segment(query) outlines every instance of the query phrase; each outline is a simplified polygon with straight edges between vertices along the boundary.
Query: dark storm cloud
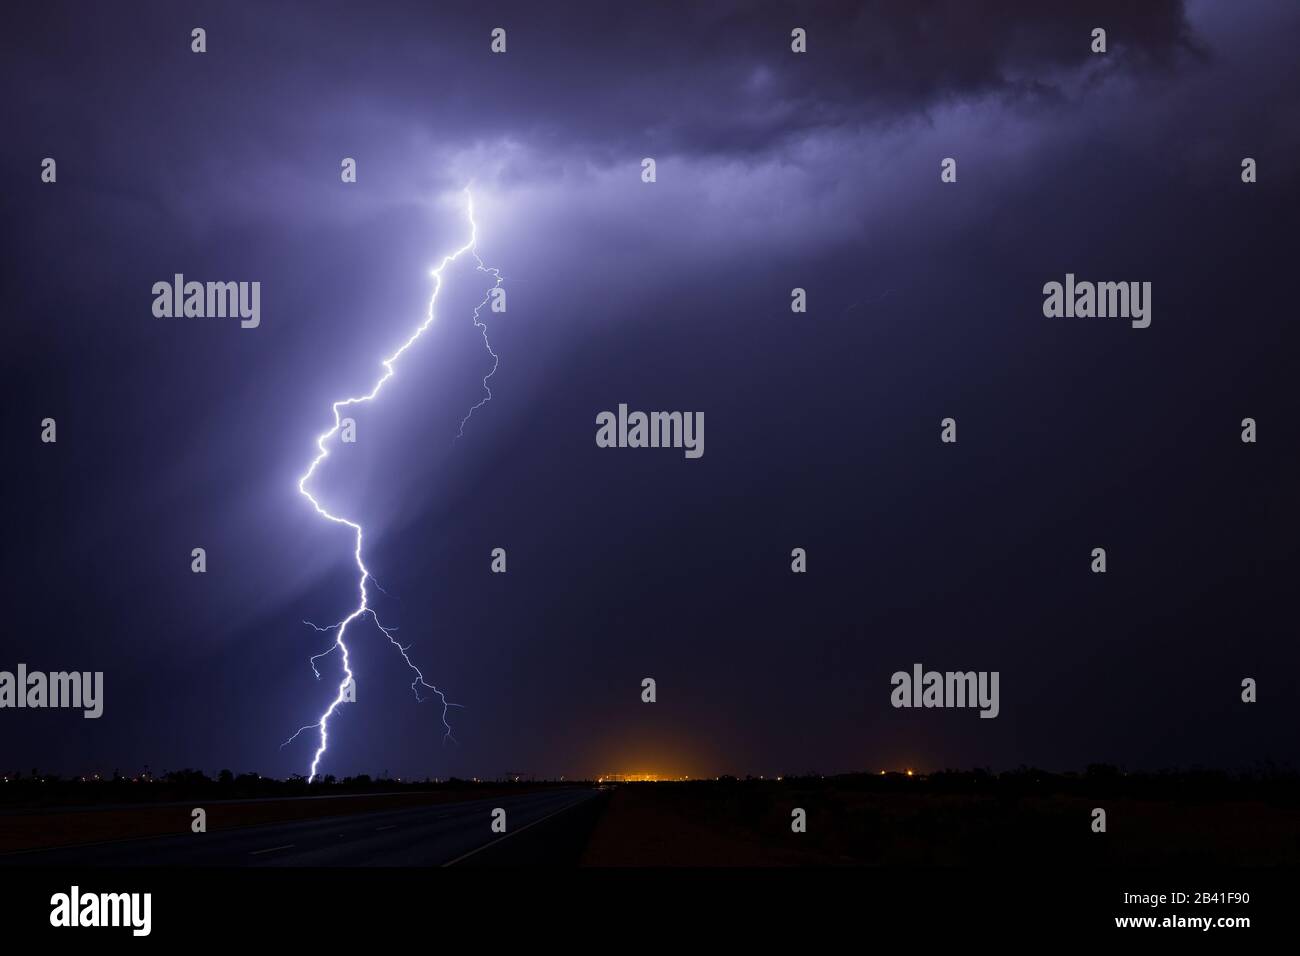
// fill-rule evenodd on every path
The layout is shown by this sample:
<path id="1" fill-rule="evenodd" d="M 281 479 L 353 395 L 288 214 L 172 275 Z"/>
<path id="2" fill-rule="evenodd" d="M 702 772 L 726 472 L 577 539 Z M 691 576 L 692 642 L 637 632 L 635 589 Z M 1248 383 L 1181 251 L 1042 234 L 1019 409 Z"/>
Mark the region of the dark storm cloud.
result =
<path id="1" fill-rule="evenodd" d="M 544 93 L 575 94 L 585 86 L 605 90 L 594 100 L 593 124 L 580 130 L 558 129 L 560 135 L 580 134 L 592 143 L 632 150 L 643 142 L 688 154 L 755 154 L 817 131 L 852 129 L 892 123 L 951 101 L 992 95 L 1013 102 L 1051 102 L 1065 93 L 1057 81 L 1100 62 L 1119 73 L 1172 68 L 1194 48 L 1181 3 L 1108 3 L 1066 13 L 1041 3 L 972 4 L 953 1 L 936 3 L 737 4 L 728 13 L 709 12 L 709 5 L 683 4 L 672 10 L 639 8 L 644 21 L 634 37 L 617 29 L 612 7 L 596 18 L 591 58 L 561 89 Z M 1087 41 L 1092 27 L 1105 24 L 1111 35 L 1111 51 L 1106 62 L 1091 57 Z M 811 53 L 797 57 L 788 50 L 793 25 L 807 29 Z M 660 55 L 646 64 L 637 53 L 637 44 L 652 37 Z M 611 75 L 622 75 L 622 82 L 608 83 Z M 531 111 L 545 113 L 541 101 Z"/>
<path id="2" fill-rule="evenodd" d="M 14 83 L 40 76 L 39 97 L 101 130 L 111 110 L 156 111 L 156 128 L 202 125 L 212 138 L 205 144 L 186 137 L 156 143 L 180 150 L 224 145 L 224 121 L 263 113 L 276 118 L 262 147 L 327 133 L 331 116 L 361 124 L 351 111 L 401 114 L 434 137 L 523 139 L 541 149 L 588 150 L 592 161 L 611 162 L 647 146 L 685 153 L 753 154 L 813 130 L 887 123 L 954 99 L 991 94 L 1019 101 L 1051 100 L 1062 93 L 1057 79 L 1092 67 L 1121 72 L 1172 69 L 1196 47 L 1181 2 L 1166 0 L 1137 4 L 1117 0 L 1066 7 L 1023 0 L 986 4 L 884 0 L 873 3 L 514 4 L 483 11 L 477 4 L 396 4 L 238 5 L 188 8 L 167 4 L 96 10 L 77 4 L 18 18 L 10 30 L 7 74 Z M 209 31 L 211 73 L 177 89 L 153 86 L 166 66 L 185 55 L 188 29 L 200 23 Z M 484 70 L 490 28 L 509 30 L 509 53 Z M 1106 28 L 1111 51 L 1101 61 L 1089 52 L 1090 29 Z M 788 47 L 793 26 L 807 29 L 811 53 L 796 57 Z M 108 43 L 98 28 L 108 18 L 131 29 Z M 278 102 L 292 96 L 312 108 L 285 114 Z M 76 72 L 45 68 L 70 57 L 79 63 Z M 221 99 L 204 96 L 220 79 Z"/>
<path id="3" fill-rule="evenodd" d="M 646 156 L 695 165 L 690 174 L 732 212 L 755 195 L 782 195 L 807 209 L 852 208 L 828 175 L 850 149 L 870 166 L 885 134 L 919 125 L 942 125 L 936 114 L 964 102 L 1038 117 L 1109 83 L 1150 75 L 1172 76 L 1196 60 L 1197 45 L 1181 3 L 1108 3 L 1062 8 L 1020 0 L 989 5 L 892 1 L 860 4 L 657 4 L 509 5 L 486 12 L 474 4 L 199 5 L 149 4 L 110 9 L 68 4 L 14 19 L 3 74 L 25 104 L 9 121 L 13 137 L 59 155 L 97 213 L 86 222 L 133 219 L 140 231 L 177 228 L 200 240 L 226 225 L 329 219 L 359 222 L 388 206 L 409 206 L 474 180 L 509 191 L 584 181 L 600 191 L 604 171 L 616 178 Z M 324 180 L 344 154 L 358 157 L 367 186 L 364 195 L 337 195 Z M 201 23 L 208 32 L 209 53 L 197 58 L 188 49 L 189 29 Z M 509 30 L 509 53 L 495 57 L 488 49 L 489 31 L 500 24 Z M 794 55 L 788 46 L 794 24 L 809 30 L 810 54 Z M 1099 58 L 1088 51 L 1094 25 L 1108 30 L 1110 52 Z M 2 159 L 7 175 L 21 176 L 27 157 L 9 151 Z"/>
<path id="4" fill-rule="evenodd" d="M 481 133 L 521 135 L 541 147 L 563 144 L 565 150 L 589 148 L 605 161 L 622 161 L 624 152 L 648 146 L 690 154 L 748 154 L 762 151 L 811 131 L 887 123 L 950 100 L 992 94 L 1015 100 L 1050 99 L 1061 92 L 1055 77 L 1101 62 L 1118 73 L 1172 67 L 1194 47 L 1180 1 L 1172 0 L 1142 4 L 1108 2 L 1066 12 L 1031 0 L 988 5 L 958 2 L 920 3 L 895 1 L 863 4 L 697 3 L 566 6 L 561 10 L 532 5 L 501 11 L 491 23 L 509 28 L 513 46 L 499 77 L 467 88 L 453 81 L 449 86 L 459 99 L 490 104 L 478 119 Z M 438 72 L 445 77 L 484 54 L 469 39 L 482 18 L 456 17 L 445 36 L 457 45 L 425 60 L 434 76 L 434 64 L 450 55 L 453 67 Z M 396 51 L 399 70 L 431 56 L 414 17 L 409 48 Z M 1103 62 L 1089 52 L 1090 29 L 1099 24 L 1109 29 L 1111 48 Z M 812 53 L 800 57 L 790 52 L 790 30 L 796 25 L 808 30 Z M 572 51 L 557 65 L 552 50 Z M 398 103 L 411 91 L 392 90 Z"/>
<path id="5" fill-rule="evenodd" d="M 14 19 L 4 71 L 21 104 L 9 123 L 13 138 L 62 157 L 70 188 L 82 191 L 85 229 L 129 221 L 136 236 L 171 230 L 201 243 L 224 231 L 277 230 L 328 220 L 356 225 L 389 211 L 418 207 L 471 181 L 500 192 L 516 224 L 550 222 L 615 248 L 629 241 L 617 220 L 630 199 L 619 188 L 644 155 L 670 164 L 659 190 L 679 221 L 677 245 L 689 257 L 697 244 L 722 248 L 715 224 L 743 224 L 742 242 L 766 236 L 778 221 L 789 238 L 835 238 L 889 221 L 882 204 L 905 205 L 906 195 L 862 191 L 847 181 L 846 158 L 875 177 L 893 157 L 944 148 L 1003 114 L 1012 118 L 1004 149 L 1027 151 L 1034 135 L 1024 124 L 1064 113 L 1062 102 L 1082 104 L 1115 86 L 1196 67 L 1198 44 L 1180 3 L 1046 5 L 1019 0 L 994 5 L 894 2 L 858 4 L 512 4 L 486 11 L 475 4 L 141 5 L 111 9 L 68 4 Z M 344 155 L 357 157 L 366 189 L 340 195 L 330 184 Z M 122 271 L 111 253 L 86 262 L 87 278 Z M 189 53 L 189 29 L 201 23 L 208 30 L 208 54 Z M 489 32 L 499 24 L 510 31 L 507 55 L 489 53 Z M 796 24 L 809 30 L 810 54 L 792 54 L 789 33 Z M 22 177 L 28 156 L 10 150 L 0 160 L 8 176 Z M 1088 51 L 1094 25 L 1108 30 L 1110 52 L 1099 58 Z M 978 122 L 943 117 L 960 104 L 980 110 Z"/>

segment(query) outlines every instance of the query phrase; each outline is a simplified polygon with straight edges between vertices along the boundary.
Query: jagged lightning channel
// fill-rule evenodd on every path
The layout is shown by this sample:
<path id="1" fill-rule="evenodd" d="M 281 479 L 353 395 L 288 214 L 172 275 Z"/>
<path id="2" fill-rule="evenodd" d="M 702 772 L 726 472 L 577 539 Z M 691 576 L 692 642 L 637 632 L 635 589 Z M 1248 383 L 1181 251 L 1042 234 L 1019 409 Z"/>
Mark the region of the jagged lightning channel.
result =
<path id="1" fill-rule="evenodd" d="M 487 383 L 499 365 L 499 359 L 488 341 L 486 325 L 480 320 L 480 312 L 503 279 L 498 269 L 487 267 L 476 252 L 477 232 L 472 193 L 466 188 L 466 216 L 470 226 L 470 237 L 466 243 L 445 257 L 432 273 L 435 283 L 425 319 L 396 351 L 382 361 L 385 371 L 368 393 L 333 402 L 334 425 L 316 439 L 318 453 L 298 482 L 298 490 L 322 517 L 352 529 L 355 535 L 354 559 L 360 575 L 358 583 L 359 603 L 351 613 L 335 624 L 324 628 L 304 621 L 320 633 L 336 632 L 329 649 L 309 659 L 314 673 L 320 677 L 314 662 L 336 650 L 340 651 L 344 676 L 332 701 L 316 722 L 301 727 L 282 746 L 286 746 L 304 732 L 315 728 L 319 730 L 319 744 L 311 764 L 308 783 L 313 781 L 328 745 L 328 721 L 345 699 L 348 686 L 353 678 L 347 645 L 344 640 L 348 627 L 359 619 L 368 616 L 395 647 L 416 676 L 411 686 L 419 701 L 421 687 L 435 693 L 443 704 L 442 717 L 446 739 L 455 739 L 447 717 L 449 709 L 460 705 L 449 702 L 443 692 L 427 681 L 408 655 L 409 645 L 404 647 L 394 638 L 395 627 L 385 627 L 369 604 L 368 582 L 378 586 L 363 560 L 363 528 L 359 523 L 332 513 L 323 507 L 307 488 L 318 467 L 330 455 L 326 445 L 342 428 L 341 409 L 372 401 L 395 372 L 394 363 L 418 340 L 434 321 L 435 308 L 445 268 L 467 253 L 473 256 L 478 270 L 492 276 L 495 283 L 474 312 L 474 325 L 481 330 L 487 350 L 494 360 L 492 370 L 482 379 L 487 396 L 476 404 L 462 420 L 457 438 L 462 437 L 465 424 L 476 410 L 492 398 Z"/>
<path id="2" fill-rule="evenodd" d="M 492 392 L 488 383 L 499 367 L 499 357 L 492 348 L 488 336 L 487 325 L 480 320 L 480 312 L 488 303 L 494 290 L 501 286 L 503 279 L 498 269 L 484 267 L 481 259 L 475 254 L 479 269 L 492 275 L 496 281 L 485 297 L 473 311 L 473 324 L 480 330 L 486 350 L 493 359 L 493 366 L 481 380 L 485 395 L 479 402 L 472 406 L 462 420 L 458 430 L 457 440 L 463 437 L 464 429 L 474 412 L 492 400 Z"/>

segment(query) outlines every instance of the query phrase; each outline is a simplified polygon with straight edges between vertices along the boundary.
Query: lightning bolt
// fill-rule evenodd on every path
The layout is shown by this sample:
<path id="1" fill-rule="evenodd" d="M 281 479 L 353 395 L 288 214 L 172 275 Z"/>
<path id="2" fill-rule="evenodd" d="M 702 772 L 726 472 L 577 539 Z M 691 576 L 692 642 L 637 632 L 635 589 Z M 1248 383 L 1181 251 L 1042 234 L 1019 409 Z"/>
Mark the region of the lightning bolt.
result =
<path id="1" fill-rule="evenodd" d="M 473 324 L 480 330 L 486 350 L 493 359 L 492 369 L 482 378 L 482 386 L 486 396 L 468 410 L 459 427 L 457 440 L 463 436 L 464 429 L 474 412 L 490 401 L 492 397 L 491 387 L 487 384 L 497 370 L 499 363 L 499 357 L 492 348 L 487 333 L 487 325 L 480 320 L 480 313 L 490 299 L 493 291 L 501 286 L 503 278 L 497 268 L 486 268 L 475 252 L 475 257 L 478 262 L 479 271 L 487 272 L 494 277 L 494 284 L 473 312 Z"/>
<path id="2" fill-rule="evenodd" d="M 503 279 L 498 269 L 486 267 L 476 251 L 477 231 L 471 191 L 466 188 L 466 217 L 470 227 L 470 237 L 464 245 L 444 257 L 438 267 L 431 272 L 435 282 L 425 319 L 401 346 L 381 363 L 385 370 L 368 393 L 332 403 L 334 425 L 317 437 L 316 444 L 318 453 L 298 482 L 298 492 L 307 499 L 319 515 L 332 522 L 349 527 L 355 534 L 354 560 L 360 576 L 358 582 L 359 603 L 354 610 L 336 624 L 323 628 L 309 622 L 303 622 L 321 633 L 335 632 L 333 642 L 325 651 L 310 658 L 312 669 L 318 680 L 321 676 L 315 665 L 317 660 L 337 650 L 341 655 L 344 676 L 334 698 L 316 722 L 303 726 L 282 744 L 282 749 L 307 730 L 319 730 L 319 744 L 311 764 L 308 783 L 313 781 L 328 745 L 328 722 L 345 699 L 349 684 L 353 679 L 348 648 L 344 640 L 349 627 L 362 618 L 369 617 L 399 653 L 415 676 L 411 686 L 417 700 L 421 700 L 420 688 L 431 691 L 442 701 L 442 720 L 445 731 L 444 740 L 454 739 L 448 717 L 449 709 L 460 705 L 449 702 L 443 692 L 428 682 L 408 655 L 409 647 L 399 643 L 393 633 L 397 628 L 385 626 L 369 603 L 368 583 L 382 591 L 363 560 L 363 529 L 360 523 L 327 511 L 307 488 L 322 461 L 329 457 L 328 443 L 342 428 L 341 409 L 372 401 L 395 373 L 395 363 L 424 333 L 434 321 L 436 302 L 441 289 L 444 269 L 467 253 L 472 255 L 479 271 L 493 276 L 494 284 L 474 312 L 473 319 L 493 360 L 492 370 L 482 379 L 487 396 L 472 407 L 461 423 L 457 438 L 462 437 L 465 425 L 475 411 L 492 398 L 487 382 L 499 366 L 499 359 L 488 341 L 486 325 L 480 320 L 480 312 Z"/>

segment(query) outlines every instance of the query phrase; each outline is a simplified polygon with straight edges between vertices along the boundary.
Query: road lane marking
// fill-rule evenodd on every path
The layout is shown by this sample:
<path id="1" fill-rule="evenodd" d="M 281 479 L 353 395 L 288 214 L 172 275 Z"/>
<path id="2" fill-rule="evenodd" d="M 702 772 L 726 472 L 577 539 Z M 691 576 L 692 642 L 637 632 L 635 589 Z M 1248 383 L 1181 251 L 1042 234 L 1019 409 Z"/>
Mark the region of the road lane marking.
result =
<path id="1" fill-rule="evenodd" d="M 387 826 L 381 827 L 376 828 L 376 832 L 379 832 L 394 829 L 396 828 L 396 825 Z"/>
<path id="2" fill-rule="evenodd" d="M 291 844 L 287 845 L 284 845 L 251 852 L 250 855 L 258 855 L 292 848 L 296 846 L 295 844 Z"/>
<path id="3" fill-rule="evenodd" d="M 561 813 L 576 806 L 580 806 L 593 797 L 595 793 L 588 793 L 584 798 L 568 804 L 553 812 L 514 831 L 510 831 L 496 839 L 469 851 L 441 865 L 446 868 L 460 862 L 487 848 L 495 845 L 512 836 L 523 832 L 532 827 L 544 822 Z"/>

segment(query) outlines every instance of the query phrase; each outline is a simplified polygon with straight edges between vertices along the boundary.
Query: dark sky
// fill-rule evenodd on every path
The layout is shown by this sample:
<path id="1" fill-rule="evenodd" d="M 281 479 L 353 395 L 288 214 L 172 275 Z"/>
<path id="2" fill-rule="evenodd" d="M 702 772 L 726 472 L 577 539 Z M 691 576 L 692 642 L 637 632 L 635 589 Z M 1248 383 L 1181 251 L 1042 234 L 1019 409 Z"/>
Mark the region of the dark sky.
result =
<path id="1" fill-rule="evenodd" d="M 321 468 L 320 496 L 367 527 L 367 562 L 387 592 L 375 604 L 428 677 L 466 709 L 451 712 L 459 745 L 443 744 L 437 706 L 415 702 L 402 660 L 373 625 L 349 633 L 359 698 L 334 720 L 322 772 L 409 775 L 586 774 L 633 769 L 696 774 L 1110 763 L 1136 768 L 1297 763 L 1297 355 L 1294 283 L 1300 141 L 1299 8 L 1289 2 L 896 3 L 43 4 L 7 14 L 0 62 L 3 505 L 1 669 L 103 670 L 106 713 L 0 711 L 0 765 L 63 772 L 191 766 L 286 775 L 307 769 L 312 743 L 279 744 L 331 700 L 338 672 L 328 657 L 316 682 L 306 659 L 329 645 L 301 621 L 337 621 L 356 599 L 348 530 L 320 520 L 295 490 L 335 399 L 369 389 L 387 356 L 424 317 L 432 267 L 467 237 L 459 190 L 473 181 L 482 257 L 507 277 L 508 313 L 490 317 L 495 396 L 451 442 L 491 363 L 469 317 L 487 284 L 472 268 L 449 268 L 436 322 L 360 420 L 362 441 Z M 913 665 L 1001 672 L 1001 715 L 891 709 L 889 676 Z M 595 414 L 618 406 L 705 412 L 706 454 L 596 448 Z M 261 327 L 220 320 L 153 318 L 151 286 L 179 272 L 192 279 L 261 281 Z M 1041 287 L 1070 271 L 1083 279 L 1152 282 L 1152 323 L 1043 317 Z M 1089 53 L 1092 27 L 1108 29 L 1109 53 Z M 791 27 L 808 29 L 809 53 L 790 53 Z M 1090 550 L 1108 549 L 1108 574 L 1089 573 Z M 943 417 L 959 420 L 958 444 L 939 443 Z M 808 289 L 808 314 L 789 312 L 792 287 Z M 489 573 L 492 548 L 508 549 L 508 574 Z M 791 548 L 808 549 L 808 574 L 790 573 Z M 1238 440 L 1244 416 L 1259 420 L 1258 444 Z M 191 574 L 190 549 L 207 548 L 209 572 Z M 1240 703 L 1245 676 L 1259 680 L 1259 703 Z M 958 183 L 940 183 L 942 158 L 958 159 Z M 44 417 L 58 420 L 57 445 L 39 443 Z M 358 183 L 339 180 L 343 156 L 358 159 Z M 192 27 L 207 29 L 208 53 L 190 53 Z M 495 26 L 508 29 L 508 53 L 488 51 Z M 1259 182 L 1240 182 L 1244 156 L 1258 160 Z M 57 184 L 39 182 L 45 156 L 58 160 Z M 658 680 L 658 703 L 640 702 L 644 676 Z M 644 156 L 657 158 L 658 182 L 640 182 Z"/>

